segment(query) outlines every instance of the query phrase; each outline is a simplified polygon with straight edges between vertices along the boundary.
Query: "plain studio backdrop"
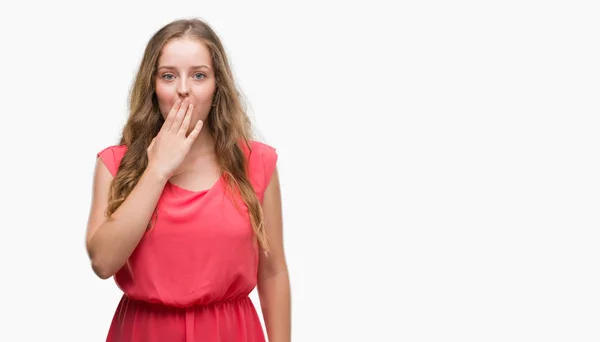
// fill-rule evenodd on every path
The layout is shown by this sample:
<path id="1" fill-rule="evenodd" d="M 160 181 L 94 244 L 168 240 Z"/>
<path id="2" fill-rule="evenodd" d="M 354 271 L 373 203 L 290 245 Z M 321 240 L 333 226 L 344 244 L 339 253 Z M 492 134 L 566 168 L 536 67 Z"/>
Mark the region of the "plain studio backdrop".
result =
<path id="1" fill-rule="evenodd" d="M 112 279 L 101 281 L 91 271 L 84 244 L 96 152 L 117 143 L 127 115 L 127 96 L 147 40 L 161 26 L 178 18 L 199 17 L 213 26 L 222 39 L 260 140 L 277 148 L 284 209 L 284 236 L 292 287 L 293 341 L 486 341 L 598 341 L 600 337 L 599 158 L 600 14 L 593 1 L 412 1 L 386 4 L 382 1 L 269 3 L 215 1 L 111 2 L 47 2 L 3 4 L 0 13 L 2 83 L 1 186 L 1 261 L 0 341 L 103 341 L 121 294 Z M 256 290 L 250 295 L 259 309 Z"/>

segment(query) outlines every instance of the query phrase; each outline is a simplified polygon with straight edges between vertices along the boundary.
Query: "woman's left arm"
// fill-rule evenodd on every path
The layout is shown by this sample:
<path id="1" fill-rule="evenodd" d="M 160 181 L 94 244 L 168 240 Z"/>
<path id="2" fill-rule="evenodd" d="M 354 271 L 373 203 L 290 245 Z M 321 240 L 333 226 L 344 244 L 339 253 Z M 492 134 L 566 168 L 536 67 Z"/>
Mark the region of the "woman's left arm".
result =
<path id="1" fill-rule="evenodd" d="M 263 208 L 265 227 L 268 238 L 270 252 L 268 256 L 260 253 L 257 289 L 269 342 L 291 342 L 291 309 L 290 284 L 283 243 L 281 197 L 278 173 L 276 168 L 265 191 L 263 199 Z"/>

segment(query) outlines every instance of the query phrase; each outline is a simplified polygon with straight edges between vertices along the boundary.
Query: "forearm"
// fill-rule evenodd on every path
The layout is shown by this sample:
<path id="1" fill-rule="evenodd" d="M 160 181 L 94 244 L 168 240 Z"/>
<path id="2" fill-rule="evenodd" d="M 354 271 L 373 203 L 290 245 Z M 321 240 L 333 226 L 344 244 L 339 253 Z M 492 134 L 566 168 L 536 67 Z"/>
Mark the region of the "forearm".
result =
<path id="1" fill-rule="evenodd" d="M 282 271 L 271 276 L 259 279 L 257 288 L 260 300 L 264 320 L 269 342 L 291 342 L 291 303 L 289 275 L 287 271 Z"/>
<path id="2" fill-rule="evenodd" d="M 127 198 L 113 214 L 111 219 L 107 219 L 96 231 L 87 242 L 87 246 L 94 272 L 100 277 L 104 279 L 108 278 L 118 271 L 125 263 L 143 236 L 166 183 L 167 179 L 148 169 L 142 175 L 138 182 Z"/>

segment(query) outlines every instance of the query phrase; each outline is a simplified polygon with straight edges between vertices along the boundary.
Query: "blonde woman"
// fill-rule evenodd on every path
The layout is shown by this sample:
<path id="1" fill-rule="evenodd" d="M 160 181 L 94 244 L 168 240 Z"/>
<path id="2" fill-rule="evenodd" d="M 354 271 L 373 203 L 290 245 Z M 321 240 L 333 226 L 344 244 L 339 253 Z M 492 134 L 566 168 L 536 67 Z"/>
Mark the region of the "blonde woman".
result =
<path id="1" fill-rule="evenodd" d="M 109 342 L 152 341 L 253 342 L 266 341 L 256 309 L 248 295 L 256 286 L 269 342 L 290 342 L 290 286 L 283 245 L 280 189 L 276 165 L 277 153 L 273 147 L 252 139 L 249 120 L 242 106 L 221 40 L 207 23 L 197 19 L 175 21 L 158 30 L 148 43 L 130 94 L 130 113 L 119 143 L 99 151 L 93 182 L 93 195 L 86 234 L 86 245 L 93 271 L 102 279 L 113 277 L 123 294 L 114 315 L 107 337 Z"/>

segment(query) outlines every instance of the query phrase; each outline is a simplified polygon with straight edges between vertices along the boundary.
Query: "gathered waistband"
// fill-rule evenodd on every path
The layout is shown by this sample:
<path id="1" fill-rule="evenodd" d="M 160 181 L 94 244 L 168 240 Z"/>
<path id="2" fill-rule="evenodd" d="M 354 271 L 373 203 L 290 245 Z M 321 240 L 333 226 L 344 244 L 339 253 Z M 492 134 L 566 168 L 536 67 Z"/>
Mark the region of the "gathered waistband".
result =
<path id="1" fill-rule="evenodd" d="M 260 331 L 260 322 L 252 301 L 248 295 L 205 303 L 200 303 L 187 306 L 177 306 L 131 298 L 124 294 L 121 299 L 111 327 L 110 335 L 111 339 L 106 341 L 132 341 L 126 338 L 136 335 L 148 337 L 150 333 L 173 334 L 173 336 L 185 336 L 185 340 L 173 337 L 172 341 L 198 341 L 199 334 L 204 334 L 208 331 L 223 329 L 221 333 L 237 326 L 250 327 L 248 331 Z"/>
<path id="2" fill-rule="evenodd" d="M 214 301 L 206 303 L 193 303 L 189 305 L 179 305 L 161 302 L 155 302 L 132 298 L 125 294 L 123 294 L 121 301 L 124 305 L 132 304 L 150 309 L 165 310 L 184 311 L 192 309 L 206 309 L 217 306 L 231 304 L 235 304 L 244 302 L 251 301 L 248 295 L 226 299 Z"/>

